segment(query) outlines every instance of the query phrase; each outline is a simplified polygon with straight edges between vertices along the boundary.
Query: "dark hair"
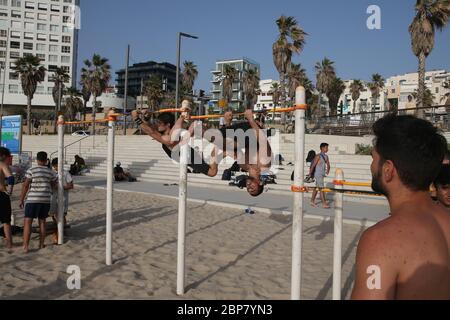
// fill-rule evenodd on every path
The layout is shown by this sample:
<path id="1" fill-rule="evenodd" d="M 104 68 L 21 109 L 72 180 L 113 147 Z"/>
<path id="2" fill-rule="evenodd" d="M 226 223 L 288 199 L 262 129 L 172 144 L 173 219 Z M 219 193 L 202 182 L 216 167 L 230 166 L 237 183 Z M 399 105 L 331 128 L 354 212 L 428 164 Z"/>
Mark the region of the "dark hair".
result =
<path id="1" fill-rule="evenodd" d="M 11 155 L 11 154 L 10 150 L 4 147 L 0 147 L 0 157 L 10 157 Z"/>
<path id="2" fill-rule="evenodd" d="M 381 158 L 381 164 L 388 160 L 393 162 L 403 184 L 410 189 L 414 191 L 428 191 L 430 186 L 437 176 L 441 168 L 446 148 L 447 150 L 446 140 L 430 122 L 411 116 L 398 116 L 394 114 L 390 114 L 376 122 L 373 126 L 373 130 L 376 137 L 374 141 L 374 145 L 375 149 Z"/>
<path id="3" fill-rule="evenodd" d="M 444 159 L 450 160 L 450 151 L 448 148 L 445 153 L 445 155 Z"/>
<path id="4" fill-rule="evenodd" d="M 48 156 L 46 152 L 38 152 L 36 157 L 37 161 L 44 162 L 46 162 L 48 160 Z"/>
<path id="5" fill-rule="evenodd" d="M 446 164 L 448 165 L 443 165 L 441 168 L 441 170 L 437 178 L 435 179 L 434 184 L 436 186 L 443 186 L 450 185 L 450 165 Z"/>
<path id="6" fill-rule="evenodd" d="M 311 150 L 311 152 L 310 150 L 306 159 L 307 164 L 308 163 L 312 162 L 315 158 L 316 156 L 316 152 L 313 150 Z"/>
<path id="7" fill-rule="evenodd" d="M 329 146 L 330 145 L 326 143 L 322 143 L 320 146 L 320 149 L 322 149 Z"/>
<path id="8" fill-rule="evenodd" d="M 52 159 L 51 165 L 54 166 L 58 165 L 58 158 L 53 158 L 55 159 Z"/>
<path id="9" fill-rule="evenodd" d="M 170 124 L 171 129 L 174 126 L 175 122 L 175 118 L 174 114 L 170 113 L 162 113 L 158 116 L 158 120 L 164 124 Z"/>

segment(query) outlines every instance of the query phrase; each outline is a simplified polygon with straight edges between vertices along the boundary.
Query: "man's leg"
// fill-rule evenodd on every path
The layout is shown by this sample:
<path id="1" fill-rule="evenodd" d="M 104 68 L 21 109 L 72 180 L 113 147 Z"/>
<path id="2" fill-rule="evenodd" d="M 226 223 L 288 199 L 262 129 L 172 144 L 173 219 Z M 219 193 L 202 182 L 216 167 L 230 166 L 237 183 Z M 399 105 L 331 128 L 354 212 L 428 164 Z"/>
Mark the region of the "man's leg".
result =
<path id="1" fill-rule="evenodd" d="M 3 227 L 5 238 L 5 242 L 6 246 L 8 249 L 12 249 L 12 244 L 13 246 L 12 239 L 12 235 L 11 224 L 9 223 L 5 223 L 4 225 L 3 223 Z"/>
<path id="2" fill-rule="evenodd" d="M 46 229 L 46 219 L 39 219 L 40 238 L 40 244 L 39 248 L 41 249 L 45 248 Z"/>
<path id="3" fill-rule="evenodd" d="M 317 207 L 317 205 L 315 201 L 318 193 L 317 189 L 314 189 L 313 193 L 312 194 L 311 202 L 311 206 L 316 207 Z"/>
<path id="4" fill-rule="evenodd" d="M 24 224 L 23 243 L 23 249 L 25 253 L 28 253 L 29 249 L 29 244 L 31 235 L 31 231 L 33 220 L 32 218 L 25 218 L 24 220 Z"/>
<path id="5" fill-rule="evenodd" d="M 321 191 L 321 196 L 322 204 L 324 209 L 329 209 L 330 207 L 327 202 L 326 199 L 326 197 L 325 192 Z"/>

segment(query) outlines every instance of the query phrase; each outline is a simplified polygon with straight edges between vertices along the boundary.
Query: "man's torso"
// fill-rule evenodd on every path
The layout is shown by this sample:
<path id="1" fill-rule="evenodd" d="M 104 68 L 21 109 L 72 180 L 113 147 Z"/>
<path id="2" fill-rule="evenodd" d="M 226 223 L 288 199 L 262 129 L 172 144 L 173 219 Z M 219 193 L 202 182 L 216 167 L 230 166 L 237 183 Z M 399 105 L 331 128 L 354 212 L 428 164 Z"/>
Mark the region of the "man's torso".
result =
<path id="1" fill-rule="evenodd" d="M 56 173 L 50 169 L 44 166 L 36 166 L 36 167 L 29 169 L 26 174 L 26 178 L 31 180 L 30 188 L 27 197 L 27 203 L 50 203 L 51 199 L 52 191 L 51 182 L 56 180 Z"/>

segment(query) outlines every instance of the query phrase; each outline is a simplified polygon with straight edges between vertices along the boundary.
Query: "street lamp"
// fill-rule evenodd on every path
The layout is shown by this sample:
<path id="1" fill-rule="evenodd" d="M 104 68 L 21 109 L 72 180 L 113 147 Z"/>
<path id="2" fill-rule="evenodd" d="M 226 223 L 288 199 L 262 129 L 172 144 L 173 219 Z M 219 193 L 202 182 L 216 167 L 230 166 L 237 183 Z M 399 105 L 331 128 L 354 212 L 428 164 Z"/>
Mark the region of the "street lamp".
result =
<path id="1" fill-rule="evenodd" d="M 183 37 L 195 39 L 198 39 L 198 37 L 184 33 L 180 32 L 178 33 L 177 42 L 177 60 L 176 79 L 176 87 L 175 108 L 178 108 L 179 102 L 179 78 L 180 66 L 181 46 L 181 38 Z"/>

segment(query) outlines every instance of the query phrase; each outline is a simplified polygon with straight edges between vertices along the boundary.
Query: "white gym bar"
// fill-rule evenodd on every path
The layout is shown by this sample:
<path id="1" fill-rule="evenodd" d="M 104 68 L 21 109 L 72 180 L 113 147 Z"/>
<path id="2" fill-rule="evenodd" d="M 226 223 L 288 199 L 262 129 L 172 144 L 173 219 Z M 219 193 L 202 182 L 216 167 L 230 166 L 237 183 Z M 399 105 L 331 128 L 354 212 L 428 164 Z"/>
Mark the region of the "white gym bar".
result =
<path id="1" fill-rule="evenodd" d="M 178 220 L 178 233 L 177 256 L 177 295 L 184 295 L 185 291 L 185 259 L 186 237 L 186 218 L 187 196 L 187 165 L 189 154 L 189 146 L 188 144 L 189 132 L 185 130 L 181 135 L 180 152 L 180 156 L 179 160 L 180 164 L 180 172 L 179 195 Z"/>
<path id="2" fill-rule="evenodd" d="M 341 278 L 342 266 L 342 238 L 343 216 L 343 204 L 344 194 L 339 192 L 340 193 L 335 193 L 335 207 L 334 230 L 334 242 L 333 265 L 333 295 L 332 293 L 333 300 L 341 300 L 341 290 L 342 282 Z M 342 169 L 337 169 L 335 177 L 336 181 L 344 181 L 344 174 Z M 344 185 L 338 183 L 334 188 L 342 190 Z"/>
<path id="3" fill-rule="evenodd" d="M 291 288 L 291 300 L 301 300 L 301 285 L 302 263 L 302 248 L 304 205 L 304 195 L 300 192 L 294 192 L 293 209 L 293 218 L 292 255 Z M 295 112 L 295 170 L 294 185 L 297 187 L 304 187 L 304 169 L 303 160 L 305 152 L 305 123 L 306 111 L 303 109 L 297 109 Z M 301 86 L 296 89 L 296 106 L 306 105 L 306 99 L 305 88 Z"/>
<path id="4" fill-rule="evenodd" d="M 58 224 L 57 222 L 58 236 L 58 245 L 62 245 L 64 242 L 64 160 L 64 118 L 61 114 L 58 118 L 58 204 L 57 208 L 58 212 L 57 218 Z"/>
<path id="5" fill-rule="evenodd" d="M 108 124 L 108 145 L 107 168 L 107 192 L 106 215 L 106 265 L 112 265 L 112 229 L 113 219 L 112 215 L 113 209 L 113 191 L 114 177 L 113 173 L 114 165 L 114 154 L 115 132 L 115 117 L 110 116 Z"/>

